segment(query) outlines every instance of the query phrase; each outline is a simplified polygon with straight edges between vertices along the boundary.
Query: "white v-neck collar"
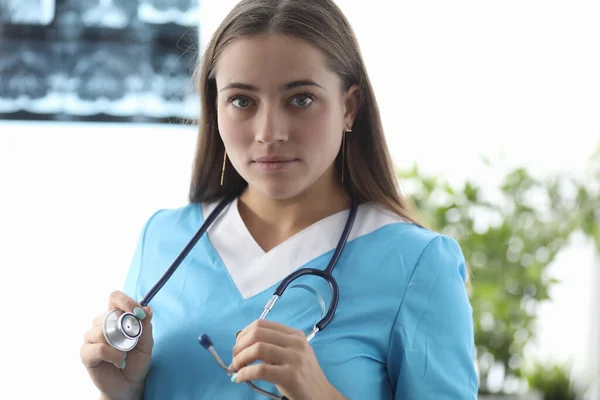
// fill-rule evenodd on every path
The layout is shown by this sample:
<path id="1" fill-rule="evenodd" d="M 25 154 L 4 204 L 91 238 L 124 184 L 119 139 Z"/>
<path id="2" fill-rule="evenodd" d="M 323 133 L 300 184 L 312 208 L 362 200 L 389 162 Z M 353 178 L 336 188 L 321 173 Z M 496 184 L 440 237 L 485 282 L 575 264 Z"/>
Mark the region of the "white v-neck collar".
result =
<path id="1" fill-rule="evenodd" d="M 221 258 L 240 294 L 245 299 L 255 296 L 278 282 L 313 259 L 335 248 L 347 219 L 349 210 L 342 211 L 317 222 L 286 240 L 266 253 L 256 242 L 245 225 L 238 210 L 238 201 L 236 197 L 222 212 L 209 228 L 207 233 L 213 246 Z M 371 203 L 359 205 L 356 218 L 348 241 L 367 234 L 391 223 L 405 222 L 402 218 Z M 217 202 L 202 205 L 202 212 L 204 220 L 216 208 Z"/>

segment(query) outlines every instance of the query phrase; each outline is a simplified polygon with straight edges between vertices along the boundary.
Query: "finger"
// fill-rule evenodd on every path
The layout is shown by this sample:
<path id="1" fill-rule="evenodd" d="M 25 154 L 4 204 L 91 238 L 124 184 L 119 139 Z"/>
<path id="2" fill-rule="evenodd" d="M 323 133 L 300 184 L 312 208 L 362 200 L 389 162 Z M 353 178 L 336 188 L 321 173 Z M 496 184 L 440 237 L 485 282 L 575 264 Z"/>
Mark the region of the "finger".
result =
<path id="1" fill-rule="evenodd" d="M 152 320 L 153 312 L 151 306 L 142 307 L 146 315 L 146 317 L 141 321 L 142 327 L 142 334 L 135 348 L 144 353 L 149 355 L 151 354 L 154 343 L 152 332 Z M 94 320 L 92 328 L 83 336 L 86 343 L 106 343 L 106 340 L 104 336 L 103 329 L 104 320 L 107 314 L 101 316 L 97 316 Z"/>
<path id="2" fill-rule="evenodd" d="M 243 383 L 243 382 L 260 380 L 272 383 L 281 388 L 282 387 L 288 386 L 291 379 L 290 367 L 286 365 L 270 365 L 261 363 L 247 366 L 239 370 L 236 374 L 235 383 Z"/>
<path id="3" fill-rule="evenodd" d="M 106 343 L 106 340 L 104 335 L 102 326 L 101 325 L 99 326 L 95 326 L 86 332 L 84 336 L 84 342 L 89 344 L 100 343 Z"/>
<path id="4" fill-rule="evenodd" d="M 147 354 L 151 354 L 154 343 L 153 335 L 152 318 L 153 315 L 152 308 L 148 306 L 143 308 L 148 316 L 142 321 L 142 334 L 136 347 L 140 351 Z"/>
<path id="5" fill-rule="evenodd" d="M 146 315 L 147 315 L 145 319 L 141 320 L 142 332 L 136 345 L 134 349 L 138 350 L 143 353 L 150 355 L 154 344 L 153 333 L 152 320 L 153 314 L 151 306 L 144 307 Z M 103 336 L 103 325 L 98 326 L 94 328 L 99 328 Z"/>
<path id="6" fill-rule="evenodd" d="M 105 343 L 86 343 L 81 347 L 80 354 L 81 359 L 86 368 L 93 368 L 99 365 L 100 363 L 105 362 L 112 364 L 117 368 L 124 367 L 125 353 L 119 351 L 113 348 L 109 345 Z"/>
<path id="7" fill-rule="evenodd" d="M 104 320 L 106 316 L 106 314 L 104 314 L 102 315 L 96 316 L 93 321 L 92 326 L 93 327 L 97 326 L 101 326 L 102 325 Z"/>
<path id="8" fill-rule="evenodd" d="M 112 311 L 112 309 L 106 313 L 102 315 L 96 316 L 93 321 L 92 326 L 99 326 L 103 325 L 105 319 L 108 312 Z M 152 310 L 150 306 L 145 306 L 147 307 L 142 307 L 142 309 L 146 315 L 144 319 L 143 320 L 149 319 L 151 318 Z"/>
<path id="9" fill-rule="evenodd" d="M 151 324 L 153 313 L 151 306 L 145 306 L 143 309 L 146 314 L 146 318 L 141 321 L 142 327 L 142 333 L 135 348 L 141 352 L 150 355 L 154 344 L 152 322 Z M 85 343 L 106 343 L 103 330 L 103 325 L 106 313 L 105 315 L 96 317 L 94 320 L 94 326 L 89 330 L 88 330 L 84 336 Z"/>
<path id="10" fill-rule="evenodd" d="M 138 318 L 142 320 L 146 318 L 146 313 L 138 302 L 124 293 L 120 291 L 113 291 L 109 297 L 109 309 L 116 309 L 121 310 L 127 312 L 133 312 Z"/>
<path id="11" fill-rule="evenodd" d="M 252 363 L 258 361 L 269 364 L 291 364 L 296 365 L 297 353 L 295 350 L 289 349 L 271 344 L 259 342 L 252 345 L 244 349 L 236 356 L 232 360 L 231 368 L 235 371 L 239 370 Z"/>
<path id="12" fill-rule="evenodd" d="M 303 336 L 301 339 L 294 335 L 287 334 L 280 331 L 262 327 L 258 327 L 251 330 L 242 336 L 239 336 L 233 349 L 233 358 L 244 349 L 254 344 L 259 342 L 272 344 L 281 347 L 298 347 L 304 345 L 298 341 L 306 342 Z"/>
<path id="13" fill-rule="evenodd" d="M 262 328 L 274 330 L 292 335 L 296 335 L 300 334 L 304 335 L 301 331 L 291 328 L 280 323 L 274 321 L 264 320 L 258 320 L 254 321 L 240 332 L 237 336 L 238 341 L 246 335 L 252 330 L 258 328 Z"/>

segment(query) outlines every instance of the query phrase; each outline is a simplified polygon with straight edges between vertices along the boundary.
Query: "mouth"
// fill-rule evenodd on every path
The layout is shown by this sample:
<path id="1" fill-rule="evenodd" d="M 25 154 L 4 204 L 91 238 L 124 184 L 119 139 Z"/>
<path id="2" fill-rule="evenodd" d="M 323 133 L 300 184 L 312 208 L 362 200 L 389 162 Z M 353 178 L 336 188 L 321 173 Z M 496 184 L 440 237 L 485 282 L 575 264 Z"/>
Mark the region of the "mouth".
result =
<path id="1" fill-rule="evenodd" d="M 254 160 L 255 163 L 283 163 L 296 161 L 297 159 L 293 157 L 271 156 L 266 156 L 264 157 L 260 157 Z"/>
<path id="2" fill-rule="evenodd" d="M 270 156 L 264 157 L 259 157 L 252 162 L 264 170 L 276 171 L 281 170 L 293 165 L 299 159 L 292 157 Z"/>

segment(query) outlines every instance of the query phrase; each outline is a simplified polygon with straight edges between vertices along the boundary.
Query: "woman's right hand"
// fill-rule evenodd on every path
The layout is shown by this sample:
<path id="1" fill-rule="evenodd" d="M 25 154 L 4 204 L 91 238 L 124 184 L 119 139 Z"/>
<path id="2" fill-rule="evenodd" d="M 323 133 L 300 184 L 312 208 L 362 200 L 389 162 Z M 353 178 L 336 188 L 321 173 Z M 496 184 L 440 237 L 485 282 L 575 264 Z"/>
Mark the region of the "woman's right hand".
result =
<path id="1" fill-rule="evenodd" d="M 84 342 L 80 351 L 81 359 L 95 385 L 105 397 L 112 400 L 128 399 L 141 399 L 143 394 L 144 382 L 150 366 L 151 356 L 153 345 L 152 326 L 151 322 L 152 312 L 150 307 L 142 308 L 140 304 L 122 292 L 114 291 L 109 298 L 109 311 L 116 309 L 126 312 L 134 312 L 142 321 L 142 334 L 135 348 L 127 353 L 116 350 L 107 343 L 103 333 L 103 321 L 106 314 L 99 316 L 94 319 L 92 328 L 85 333 Z"/>

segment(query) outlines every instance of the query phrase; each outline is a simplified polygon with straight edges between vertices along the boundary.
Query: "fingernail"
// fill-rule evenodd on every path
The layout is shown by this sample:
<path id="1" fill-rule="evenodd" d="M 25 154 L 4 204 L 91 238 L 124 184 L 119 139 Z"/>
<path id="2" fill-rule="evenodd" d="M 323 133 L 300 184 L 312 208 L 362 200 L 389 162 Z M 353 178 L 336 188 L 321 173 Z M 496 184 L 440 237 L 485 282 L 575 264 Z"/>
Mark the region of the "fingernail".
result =
<path id="1" fill-rule="evenodd" d="M 121 365 L 121 369 L 124 369 L 126 365 L 126 360 L 123 360 L 122 364 Z"/>
<path id="2" fill-rule="evenodd" d="M 146 313 L 141 308 L 137 307 L 135 309 L 134 307 L 133 313 L 138 319 L 143 320 L 145 317 L 146 319 Z"/>
<path id="3" fill-rule="evenodd" d="M 125 351 L 123 360 L 125 361 L 127 359 L 128 353 L 126 352 Z"/>
<path id="4" fill-rule="evenodd" d="M 235 335 L 236 339 L 238 336 L 242 331 L 243 330 L 238 330 Z"/>
<path id="5" fill-rule="evenodd" d="M 234 373 L 231 377 L 231 379 L 230 377 L 232 383 L 236 383 L 237 377 L 237 373 Z"/>

